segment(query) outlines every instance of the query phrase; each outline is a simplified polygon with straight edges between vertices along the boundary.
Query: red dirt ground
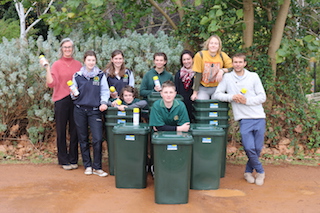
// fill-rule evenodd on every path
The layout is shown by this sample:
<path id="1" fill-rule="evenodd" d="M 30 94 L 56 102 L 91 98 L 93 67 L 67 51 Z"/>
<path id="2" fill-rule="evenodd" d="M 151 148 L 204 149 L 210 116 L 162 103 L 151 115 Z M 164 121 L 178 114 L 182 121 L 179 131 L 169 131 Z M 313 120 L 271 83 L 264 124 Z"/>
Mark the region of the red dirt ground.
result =
<path id="1" fill-rule="evenodd" d="M 147 189 L 119 189 L 115 187 L 115 176 L 109 176 L 104 178 L 93 175 L 87 176 L 83 174 L 84 169 L 81 165 L 78 170 L 65 171 L 57 165 L 51 164 L 40 165 L 26 164 L 0 164 L 0 213 L 17 213 L 24 212 L 41 213 L 45 212 L 50 213 L 92 213 L 105 212 L 120 213 L 124 212 L 135 213 L 145 212 L 158 213 L 183 213 L 187 212 L 198 213 L 216 212 L 251 213 L 288 213 L 315 213 L 320 212 L 320 167 L 283 165 L 265 165 L 266 177 L 265 184 L 261 186 L 247 183 L 243 178 L 244 165 L 227 164 L 226 175 L 221 181 L 219 190 L 189 190 L 189 203 L 172 205 L 156 204 L 154 198 L 154 182 L 149 174 Z"/>

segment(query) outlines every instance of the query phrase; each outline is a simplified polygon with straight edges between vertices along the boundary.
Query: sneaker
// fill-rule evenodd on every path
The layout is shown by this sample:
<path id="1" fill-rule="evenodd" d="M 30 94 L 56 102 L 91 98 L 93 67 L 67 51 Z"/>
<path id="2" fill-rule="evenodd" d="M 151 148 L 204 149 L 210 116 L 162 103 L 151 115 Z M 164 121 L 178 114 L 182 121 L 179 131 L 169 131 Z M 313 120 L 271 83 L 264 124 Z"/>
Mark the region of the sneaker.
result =
<path id="1" fill-rule="evenodd" d="M 78 168 L 78 164 L 71 164 L 69 165 L 73 168 L 71 169 L 77 169 Z"/>
<path id="2" fill-rule="evenodd" d="M 92 172 L 92 167 L 87 167 L 85 170 L 84 174 L 89 175 L 90 175 L 94 172 Z"/>
<path id="3" fill-rule="evenodd" d="M 244 172 L 244 177 L 247 182 L 250 183 L 254 183 L 255 181 L 255 179 L 252 174 L 253 173 L 247 172 L 245 174 Z"/>
<path id="4" fill-rule="evenodd" d="M 256 185 L 263 185 L 264 184 L 265 174 L 266 173 L 257 173 L 256 176 L 256 182 L 255 180 Z"/>
<path id="5" fill-rule="evenodd" d="M 62 168 L 65 170 L 71 170 L 72 168 L 70 164 L 66 164 L 68 165 L 62 165 Z"/>
<path id="6" fill-rule="evenodd" d="M 108 173 L 107 173 L 100 169 L 101 170 L 95 170 L 94 168 L 93 173 L 94 174 L 95 174 L 101 177 L 109 176 L 108 175 Z"/>

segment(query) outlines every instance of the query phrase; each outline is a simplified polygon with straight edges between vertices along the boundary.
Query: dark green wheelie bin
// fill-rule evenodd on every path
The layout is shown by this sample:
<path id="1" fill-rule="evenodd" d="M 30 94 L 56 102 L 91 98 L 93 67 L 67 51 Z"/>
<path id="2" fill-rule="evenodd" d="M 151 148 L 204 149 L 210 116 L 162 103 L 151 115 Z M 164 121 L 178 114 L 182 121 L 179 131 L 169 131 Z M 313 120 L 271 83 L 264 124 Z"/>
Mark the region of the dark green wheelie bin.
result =
<path id="1" fill-rule="evenodd" d="M 162 132 L 155 132 L 152 136 L 152 142 L 154 150 L 154 174 L 155 196 L 155 202 L 159 204 L 183 204 L 188 203 L 190 184 L 191 159 L 192 155 L 192 149 L 193 139 L 190 133 L 185 132 L 170 132 L 164 131 Z"/>
<path id="2" fill-rule="evenodd" d="M 134 125 L 132 123 L 128 123 L 124 124 L 119 124 L 113 128 L 114 137 L 115 153 L 115 162 L 114 167 L 116 188 L 146 188 L 146 180 L 147 173 L 146 169 L 147 161 L 147 149 L 148 135 L 150 131 L 149 125 L 145 123 L 141 123 L 138 125 Z"/>
<path id="3" fill-rule="evenodd" d="M 222 163 L 221 162 L 224 146 L 224 137 L 225 133 L 223 129 L 221 128 L 205 124 L 191 124 L 190 131 L 194 140 L 193 147 L 190 188 L 198 190 L 209 190 L 218 189 L 220 185 L 221 167 Z"/>
<path id="4" fill-rule="evenodd" d="M 109 173 L 110 175 L 114 175 L 114 140 L 113 127 L 119 124 L 123 124 L 128 122 L 132 123 L 133 121 L 133 109 L 131 108 L 127 109 L 124 111 L 120 111 L 116 108 L 114 107 L 110 107 L 106 110 L 105 115 L 106 136 L 106 137 L 108 153 L 108 159 Z"/>
<path id="5" fill-rule="evenodd" d="M 194 109 L 195 123 L 206 124 L 208 124 L 220 127 L 225 131 L 224 142 L 224 148 L 223 150 L 221 164 L 222 162 L 221 169 L 221 177 L 225 176 L 226 165 L 226 161 L 227 137 L 229 125 L 229 121 L 228 123 L 229 117 L 228 115 L 229 111 L 229 103 L 227 102 L 222 102 L 218 100 L 214 100 L 210 99 L 212 100 L 195 100 L 193 104 Z"/>

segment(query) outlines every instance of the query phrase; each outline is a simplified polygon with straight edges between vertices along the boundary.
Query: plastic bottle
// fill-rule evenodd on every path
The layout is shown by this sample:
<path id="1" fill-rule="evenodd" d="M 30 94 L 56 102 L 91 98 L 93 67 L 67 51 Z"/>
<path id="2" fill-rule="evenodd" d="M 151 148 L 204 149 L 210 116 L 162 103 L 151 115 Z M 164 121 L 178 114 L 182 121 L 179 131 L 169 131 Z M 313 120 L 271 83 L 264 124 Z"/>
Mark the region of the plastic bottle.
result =
<path id="1" fill-rule="evenodd" d="M 44 55 L 40 55 L 39 58 L 39 60 L 42 66 L 45 67 L 49 65 L 49 64 Z"/>
<path id="2" fill-rule="evenodd" d="M 153 78 L 155 86 L 159 86 L 161 89 L 161 86 L 158 76 L 154 76 Z"/>
<path id="3" fill-rule="evenodd" d="M 73 83 L 72 80 L 69 80 L 67 83 L 67 84 L 70 88 L 73 93 L 74 96 L 78 96 L 79 95 L 79 91 L 78 90 Z"/>
<path id="4" fill-rule="evenodd" d="M 139 114 L 140 110 L 139 108 L 133 108 L 133 125 L 135 126 L 139 125 L 140 113 Z"/>

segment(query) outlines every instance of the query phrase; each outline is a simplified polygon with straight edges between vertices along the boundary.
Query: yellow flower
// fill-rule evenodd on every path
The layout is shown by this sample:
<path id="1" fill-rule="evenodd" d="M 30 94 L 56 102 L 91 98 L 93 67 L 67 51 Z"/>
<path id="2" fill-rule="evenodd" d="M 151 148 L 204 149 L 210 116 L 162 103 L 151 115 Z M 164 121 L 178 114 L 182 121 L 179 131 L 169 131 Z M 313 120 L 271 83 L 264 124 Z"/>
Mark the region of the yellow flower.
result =
<path id="1" fill-rule="evenodd" d="M 240 91 L 241 94 L 246 94 L 247 90 L 246 88 L 242 88 Z"/>

